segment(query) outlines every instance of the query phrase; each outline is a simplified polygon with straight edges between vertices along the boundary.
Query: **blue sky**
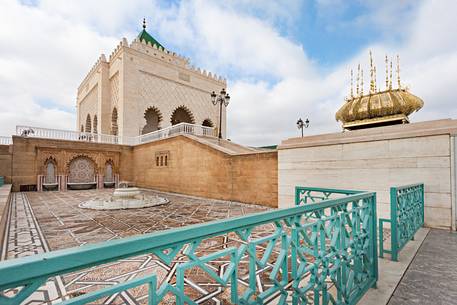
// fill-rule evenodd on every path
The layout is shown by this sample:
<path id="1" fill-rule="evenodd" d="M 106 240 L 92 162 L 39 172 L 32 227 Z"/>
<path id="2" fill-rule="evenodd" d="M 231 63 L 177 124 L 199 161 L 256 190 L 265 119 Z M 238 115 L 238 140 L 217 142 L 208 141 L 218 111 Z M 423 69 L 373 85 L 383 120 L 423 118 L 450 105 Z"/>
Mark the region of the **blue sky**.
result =
<path id="1" fill-rule="evenodd" d="M 402 79 L 405 85 L 425 101 L 425 107 L 411 117 L 412 121 L 457 117 L 453 88 L 457 82 L 457 40 L 449 29 L 457 28 L 457 23 L 453 12 L 457 11 L 457 2 L 453 0 L 428 1 L 422 0 L 360 1 L 328 0 L 297 0 L 279 1 L 249 0 L 210 1 L 196 0 L 171 1 L 136 0 L 132 1 L 110 0 L 91 1 L 26 0 L 3 0 L 0 4 L 0 17 L 3 25 L 0 29 L 0 86 L 0 136 L 13 133 L 16 125 L 23 124 L 70 129 L 75 129 L 75 99 L 77 87 L 101 53 L 109 54 L 124 36 L 131 41 L 141 29 L 142 18 L 147 17 L 149 32 L 168 48 L 189 58 L 194 65 L 228 78 L 228 90 L 232 97 L 228 112 L 228 129 L 231 140 L 250 145 L 275 144 L 286 138 L 299 135 L 294 125 L 298 117 L 310 117 L 311 123 L 308 134 L 340 131 L 340 125 L 333 117 L 349 91 L 349 71 L 359 63 L 368 69 L 368 51 L 372 49 L 378 69 L 380 86 L 384 75 L 384 56 L 400 54 L 402 61 Z"/>

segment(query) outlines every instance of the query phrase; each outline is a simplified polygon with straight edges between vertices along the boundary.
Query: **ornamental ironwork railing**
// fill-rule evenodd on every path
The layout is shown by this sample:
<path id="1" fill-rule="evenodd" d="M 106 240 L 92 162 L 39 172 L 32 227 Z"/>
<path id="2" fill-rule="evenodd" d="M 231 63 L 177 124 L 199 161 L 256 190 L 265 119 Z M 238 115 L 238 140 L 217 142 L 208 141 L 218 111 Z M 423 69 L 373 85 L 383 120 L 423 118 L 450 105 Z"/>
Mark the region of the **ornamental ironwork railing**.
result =
<path id="1" fill-rule="evenodd" d="M 398 254 L 407 243 L 409 240 L 413 240 L 414 236 L 418 229 L 424 225 L 424 183 L 415 184 L 395 187 L 391 187 L 390 192 L 390 219 L 379 218 L 379 241 L 380 257 L 383 257 L 385 253 L 391 254 L 391 259 L 394 261 L 398 261 Z M 390 223 L 391 230 L 391 234 L 390 238 L 391 246 L 390 250 L 384 249 L 383 231 L 384 223 Z"/>
<path id="2" fill-rule="evenodd" d="M 188 134 L 200 136 L 216 137 L 216 128 L 186 123 L 180 123 L 163 129 L 162 129 L 138 136 L 132 137 L 83 132 L 35 127 L 27 126 L 16 126 L 16 136 L 43 138 L 63 140 L 79 141 L 112 144 L 133 145 L 137 145 L 162 139 L 181 134 Z"/>
<path id="3" fill-rule="evenodd" d="M 337 198 L 360 193 L 363 193 L 363 191 L 338 189 L 324 188 L 311 187 L 295 186 L 295 205 L 297 206 L 302 204 L 306 204 L 315 203 L 332 198 Z"/>
<path id="4" fill-rule="evenodd" d="M 112 296 L 120 293 L 151 304 L 203 304 L 209 303 L 258 304 L 356 304 L 369 288 L 375 286 L 378 278 L 377 249 L 376 194 L 371 192 L 363 192 L 310 204 L 260 213 L 110 241 L 36 255 L 0 263 L 0 304 L 19 304 L 46 282 L 50 277 L 61 276 L 65 282 L 76 282 L 81 277 L 78 272 L 116 261 L 148 254 L 154 257 L 152 267 L 143 269 L 142 277 L 118 281 L 105 282 L 108 287 L 99 287 L 104 283 L 94 276 L 94 285 L 86 289 L 80 287 L 72 293 L 67 291 L 71 297 L 64 300 L 63 304 L 85 304 L 99 299 L 115 301 Z M 96 272 L 99 277 L 110 273 L 109 269 Z"/>
<path id="5" fill-rule="evenodd" d="M 8 145 L 12 144 L 12 139 L 11 137 L 1 136 L 0 137 L 0 145 Z"/>

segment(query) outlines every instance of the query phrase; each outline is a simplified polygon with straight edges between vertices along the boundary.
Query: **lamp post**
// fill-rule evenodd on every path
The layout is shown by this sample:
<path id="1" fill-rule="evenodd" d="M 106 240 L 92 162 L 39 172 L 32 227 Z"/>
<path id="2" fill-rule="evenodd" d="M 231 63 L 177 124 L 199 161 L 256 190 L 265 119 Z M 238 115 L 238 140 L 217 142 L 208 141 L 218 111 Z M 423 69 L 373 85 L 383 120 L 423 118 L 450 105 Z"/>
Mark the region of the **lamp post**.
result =
<path id="1" fill-rule="evenodd" d="M 220 91 L 220 94 L 217 94 L 213 91 L 211 94 L 211 98 L 213 105 L 217 105 L 219 103 L 220 108 L 219 123 L 219 136 L 218 134 L 219 139 L 222 139 L 222 134 L 221 130 L 222 124 L 222 108 L 223 104 L 226 108 L 228 106 L 230 99 L 230 97 L 228 93 L 227 94 L 224 88 Z"/>
<path id="2" fill-rule="evenodd" d="M 297 128 L 300 129 L 301 129 L 301 134 L 302 138 L 304 136 L 303 132 L 303 128 L 308 128 L 310 122 L 308 118 L 304 121 L 300 118 L 299 119 L 296 124 L 297 124 Z"/>

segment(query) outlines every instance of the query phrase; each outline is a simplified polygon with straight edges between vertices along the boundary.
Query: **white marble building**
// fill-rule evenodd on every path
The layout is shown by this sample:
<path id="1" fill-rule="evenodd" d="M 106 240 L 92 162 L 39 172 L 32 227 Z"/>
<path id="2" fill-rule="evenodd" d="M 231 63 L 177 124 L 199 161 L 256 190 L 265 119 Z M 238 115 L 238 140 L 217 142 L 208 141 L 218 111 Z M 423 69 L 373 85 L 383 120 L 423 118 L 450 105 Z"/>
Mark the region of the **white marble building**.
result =
<path id="1" fill-rule="evenodd" d="M 81 131 L 126 136 L 136 136 L 182 122 L 215 127 L 219 127 L 219 107 L 212 104 L 210 95 L 214 90 L 217 94 L 222 88 L 226 88 L 226 80 L 209 72 L 190 66 L 188 59 L 166 49 L 150 35 L 146 32 L 144 24 L 143 29 L 130 45 L 124 37 L 108 59 L 103 53 L 78 88 L 77 97 L 77 130 Z M 226 136 L 226 110 L 223 106 L 222 117 L 222 135 Z"/>

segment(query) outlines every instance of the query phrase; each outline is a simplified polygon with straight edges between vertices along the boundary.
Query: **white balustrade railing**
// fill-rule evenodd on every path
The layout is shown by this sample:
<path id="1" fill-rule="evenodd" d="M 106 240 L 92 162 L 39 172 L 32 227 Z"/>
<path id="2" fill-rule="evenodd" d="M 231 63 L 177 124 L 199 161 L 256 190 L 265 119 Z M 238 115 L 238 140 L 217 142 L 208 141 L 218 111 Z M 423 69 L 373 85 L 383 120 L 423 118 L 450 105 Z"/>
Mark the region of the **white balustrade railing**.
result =
<path id="1" fill-rule="evenodd" d="M 186 123 L 179 123 L 179 124 L 167 127 L 163 129 L 155 131 L 149 133 L 134 137 L 117 136 L 111 135 L 92 133 L 81 132 L 65 130 L 50 129 L 37 127 L 23 126 L 16 126 L 16 135 L 26 137 L 31 137 L 76 141 L 81 141 L 112 144 L 135 145 L 146 143 L 166 138 L 180 134 L 189 134 L 193 135 L 214 137 L 216 136 L 216 132 L 215 128 L 192 124 Z"/>
<path id="2" fill-rule="evenodd" d="M 12 139 L 11 137 L 1 136 L 0 137 L 0 145 L 8 145 L 12 144 Z"/>

